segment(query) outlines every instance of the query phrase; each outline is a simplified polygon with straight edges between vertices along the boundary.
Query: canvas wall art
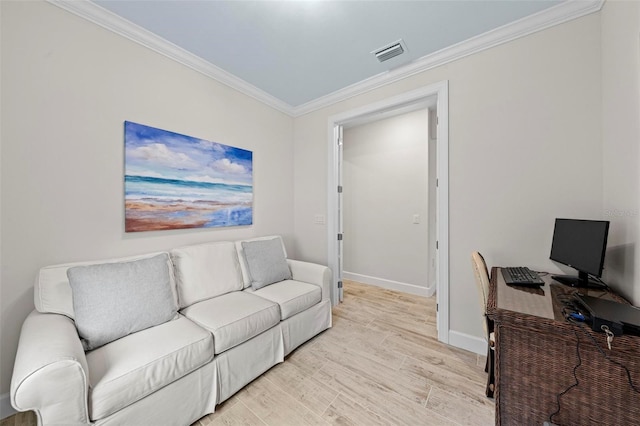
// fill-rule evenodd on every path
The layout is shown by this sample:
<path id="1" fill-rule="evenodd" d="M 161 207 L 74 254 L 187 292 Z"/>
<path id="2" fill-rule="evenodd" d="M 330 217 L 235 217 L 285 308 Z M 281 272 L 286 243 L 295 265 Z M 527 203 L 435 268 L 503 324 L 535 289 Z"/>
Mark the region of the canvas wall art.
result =
<path id="1" fill-rule="evenodd" d="M 125 126 L 125 232 L 132 232 L 176 229 L 221 227 L 251 225 L 253 221 L 253 159 L 250 151 L 126 121 Z"/>

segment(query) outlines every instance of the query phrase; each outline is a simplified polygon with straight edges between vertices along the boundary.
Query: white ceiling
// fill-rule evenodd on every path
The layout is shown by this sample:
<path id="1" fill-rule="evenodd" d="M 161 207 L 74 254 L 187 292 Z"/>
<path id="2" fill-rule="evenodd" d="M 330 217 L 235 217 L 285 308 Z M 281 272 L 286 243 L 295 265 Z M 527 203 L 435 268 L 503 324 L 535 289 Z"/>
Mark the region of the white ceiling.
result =
<path id="1" fill-rule="evenodd" d="M 336 1 L 309 0 L 305 1 L 280 1 L 92 0 L 96 4 L 174 44 L 294 108 L 393 70 L 401 69 L 421 58 L 565 2 L 553 0 L 512 0 Z M 370 52 L 399 39 L 404 40 L 409 52 L 381 64 Z"/>

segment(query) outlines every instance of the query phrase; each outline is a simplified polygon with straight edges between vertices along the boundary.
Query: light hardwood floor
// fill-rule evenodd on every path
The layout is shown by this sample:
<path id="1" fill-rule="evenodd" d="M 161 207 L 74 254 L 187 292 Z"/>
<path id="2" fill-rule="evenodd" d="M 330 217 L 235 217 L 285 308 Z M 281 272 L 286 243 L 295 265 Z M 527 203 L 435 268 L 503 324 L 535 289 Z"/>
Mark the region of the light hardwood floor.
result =
<path id="1" fill-rule="evenodd" d="M 439 343 L 436 338 L 435 313 L 435 300 L 346 281 L 344 302 L 333 309 L 333 327 L 298 348 L 282 363 L 272 368 L 217 408 L 216 412 L 197 421 L 193 426 L 244 425 L 276 426 L 321 425 L 494 425 L 494 401 L 483 396 L 486 379 L 483 357 Z M 0 426 L 25 426 L 33 424 L 30 415 L 0 421 Z"/>

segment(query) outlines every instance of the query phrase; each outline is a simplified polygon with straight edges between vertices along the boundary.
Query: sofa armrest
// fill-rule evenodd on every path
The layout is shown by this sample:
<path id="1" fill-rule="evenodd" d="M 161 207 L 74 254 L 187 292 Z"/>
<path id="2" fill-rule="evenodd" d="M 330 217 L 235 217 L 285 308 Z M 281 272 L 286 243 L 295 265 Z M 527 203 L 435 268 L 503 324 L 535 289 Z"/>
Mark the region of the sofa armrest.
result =
<path id="1" fill-rule="evenodd" d="M 21 332 L 11 384 L 11 402 L 14 408 L 20 411 L 34 410 L 38 417 L 38 424 L 89 424 L 88 401 L 88 368 L 84 351 L 73 321 L 64 315 L 56 314 L 45 314 L 34 311 L 25 320 Z"/>
<path id="2" fill-rule="evenodd" d="M 295 260 L 286 259 L 292 273 L 292 279 L 298 281 L 314 284 L 320 286 L 322 290 L 322 300 L 330 300 L 330 288 L 332 280 L 332 276 L 331 269 L 325 266 L 313 263 Z"/>

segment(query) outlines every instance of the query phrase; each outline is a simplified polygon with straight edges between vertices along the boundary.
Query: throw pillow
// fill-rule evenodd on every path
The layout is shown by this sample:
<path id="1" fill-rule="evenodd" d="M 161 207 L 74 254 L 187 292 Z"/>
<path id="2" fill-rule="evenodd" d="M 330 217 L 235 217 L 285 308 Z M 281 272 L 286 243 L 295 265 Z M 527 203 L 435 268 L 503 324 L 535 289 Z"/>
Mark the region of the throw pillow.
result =
<path id="1" fill-rule="evenodd" d="M 287 263 L 282 245 L 279 239 L 272 239 L 268 240 L 259 240 L 242 242 L 243 251 L 251 280 L 252 289 L 257 290 L 268 285 L 285 280 L 291 279 L 292 275 Z"/>
<path id="2" fill-rule="evenodd" d="M 133 333 L 168 321 L 176 317 L 177 309 L 170 282 L 169 257 L 164 253 L 153 257 L 129 262 L 109 263 L 68 268 L 67 274 L 71 288 L 76 327 L 86 350 L 91 350 Z"/>

